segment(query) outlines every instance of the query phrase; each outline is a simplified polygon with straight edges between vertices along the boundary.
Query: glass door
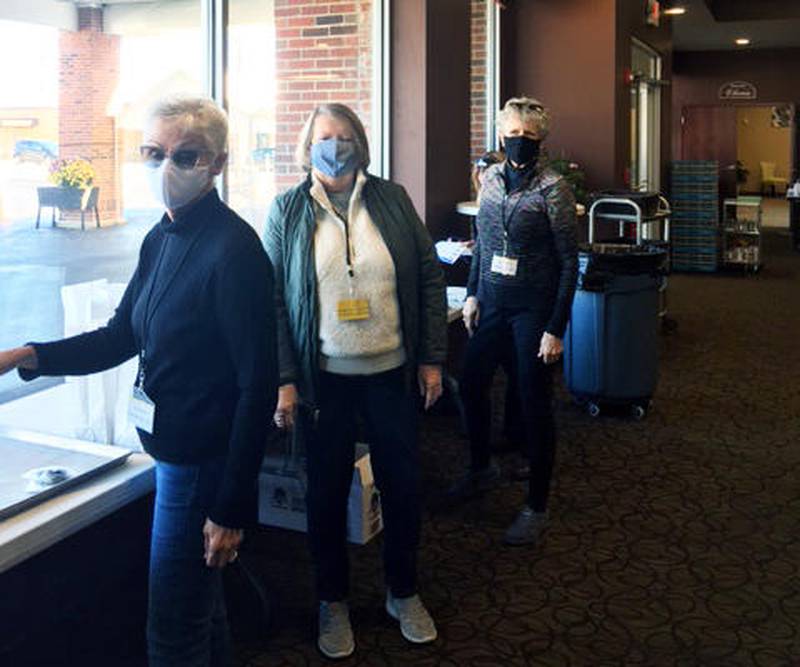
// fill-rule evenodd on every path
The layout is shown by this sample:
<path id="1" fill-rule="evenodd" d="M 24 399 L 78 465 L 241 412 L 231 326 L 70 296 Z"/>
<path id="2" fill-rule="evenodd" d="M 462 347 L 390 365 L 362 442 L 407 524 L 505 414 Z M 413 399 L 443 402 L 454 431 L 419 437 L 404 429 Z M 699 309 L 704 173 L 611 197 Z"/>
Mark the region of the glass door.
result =
<path id="1" fill-rule="evenodd" d="M 633 190 L 648 191 L 660 191 L 660 145 L 661 127 L 660 108 L 661 104 L 660 83 L 662 61 L 658 53 L 638 40 L 632 41 L 631 128 L 631 186 Z"/>

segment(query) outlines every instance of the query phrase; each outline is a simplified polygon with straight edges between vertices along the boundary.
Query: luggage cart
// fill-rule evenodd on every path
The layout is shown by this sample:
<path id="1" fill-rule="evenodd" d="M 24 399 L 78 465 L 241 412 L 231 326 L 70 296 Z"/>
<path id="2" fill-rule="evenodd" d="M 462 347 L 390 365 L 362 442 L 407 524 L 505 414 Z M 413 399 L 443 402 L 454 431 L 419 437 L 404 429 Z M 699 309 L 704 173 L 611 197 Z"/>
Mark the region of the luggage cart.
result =
<path id="1" fill-rule="evenodd" d="M 646 243 L 662 244 L 667 249 L 666 264 L 663 270 L 662 284 L 659 289 L 659 307 L 658 318 L 663 329 L 668 331 L 675 328 L 675 322 L 667 318 L 667 300 L 668 274 L 670 270 L 670 226 L 671 208 L 669 202 L 663 195 L 654 193 L 630 193 L 630 196 L 608 196 L 602 195 L 592 203 L 589 212 L 589 244 L 595 243 L 595 220 L 617 220 L 619 240 L 626 239 L 626 225 L 635 224 L 635 242 L 637 246 Z M 653 225 L 659 225 L 658 239 L 652 239 L 650 232 Z"/>

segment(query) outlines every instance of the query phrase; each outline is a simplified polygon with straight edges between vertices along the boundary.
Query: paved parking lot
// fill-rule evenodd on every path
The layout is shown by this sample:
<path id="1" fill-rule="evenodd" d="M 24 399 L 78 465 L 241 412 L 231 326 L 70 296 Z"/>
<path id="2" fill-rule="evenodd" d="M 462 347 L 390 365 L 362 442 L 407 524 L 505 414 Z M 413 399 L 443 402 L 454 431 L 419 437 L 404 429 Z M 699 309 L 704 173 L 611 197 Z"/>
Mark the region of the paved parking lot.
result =
<path id="1" fill-rule="evenodd" d="M 89 228 L 83 232 L 78 228 L 52 228 L 48 225 L 35 230 L 33 217 L 12 221 L 0 221 L 0 350 L 31 340 L 49 340 L 63 335 L 64 324 L 60 290 L 62 286 L 104 278 L 112 282 L 127 282 L 135 267 L 139 247 L 144 236 L 158 217 L 157 211 L 127 215 L 126 224 L 97 229 Z M 45 386 L 22 383 L 14 373 L 0 377 L 0 404 Z"/>

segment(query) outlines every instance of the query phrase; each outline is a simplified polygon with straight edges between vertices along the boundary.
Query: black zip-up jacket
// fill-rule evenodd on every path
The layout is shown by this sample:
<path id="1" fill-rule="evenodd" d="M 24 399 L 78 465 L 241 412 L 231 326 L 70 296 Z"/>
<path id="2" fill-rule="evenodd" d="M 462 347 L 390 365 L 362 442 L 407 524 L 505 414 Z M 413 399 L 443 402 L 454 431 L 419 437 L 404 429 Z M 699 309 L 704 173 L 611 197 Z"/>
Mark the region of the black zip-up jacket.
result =
<path id="1" fill-rule="evenodd" d="M 111 368 L 145 351 L 145 391 L 157 406 L 153 435 L 138 431 L 144 447 L 155 459 L 175 463 L 197 463 L 223 454 L 226 458 L 224 477 L 210 518 L 220 525 L 237 529 L 255 519 L 256 482 L 271 417 L 277 400 L 278 375 L 273 276 L 272 267 L 255 231 L 221 201 L 215 189 L 171 222 L 166 215 L 149 232 L 142 244 L 138 266 L 113 317 L 104 328 L 59 341 L 45 344 L 34 343 L 39 363 L 37 371 L 20 371 L 24 380 L 43 375 L 83 375 Z"/>
<path id="2" fill-rule="evenodd" d="M 480 197 L 480 206 L 476 221 L 476 238 L 467 289 L 468 296 L 477 296 L 479 303 L 488 303 L 505 308 L 523 308 L 537 312 L 545 331 L 558 337 L 563 337 L 569 317 L 577 280 L 578 266 L 574 195 L 563 177 L 542 162 L 520 188 L 508 194 L 504 175 L 505 163 L 493 165 L 485 172 Z M 508 229 L 507 255 L 518 260 L 516 276 L 502 275 L 491 271 L 493 256 L 505 252 L 504 227 Z"/>

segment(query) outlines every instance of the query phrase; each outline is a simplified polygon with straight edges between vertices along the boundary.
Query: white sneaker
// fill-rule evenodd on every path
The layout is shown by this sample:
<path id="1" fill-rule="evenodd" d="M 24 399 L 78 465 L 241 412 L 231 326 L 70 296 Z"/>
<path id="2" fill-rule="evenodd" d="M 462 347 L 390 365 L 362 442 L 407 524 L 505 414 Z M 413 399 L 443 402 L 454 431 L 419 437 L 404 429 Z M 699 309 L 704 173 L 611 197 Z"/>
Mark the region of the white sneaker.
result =
<path id="1" fill-rule="evenodd" d="M 348 657 L 354 652 L 355 644 L 349 617 L 349 610 L 346 602 L 328 602 L 322 601 L 319 607 L 319 625 L 318 648 L 326 657 L 334 659 Z"/>
<path id="2" fill-rule="evenodd" d="M 404 638 L 410 642 L 420 644 L 432 642 L 437 638 L 438 634 L 433 620 L 421 601 L 419 594 L 406 598 L 395 598 L 388 591 L 386 601 L 386 611 L 393 618 L 399 621 L 401 632 Z"/>

